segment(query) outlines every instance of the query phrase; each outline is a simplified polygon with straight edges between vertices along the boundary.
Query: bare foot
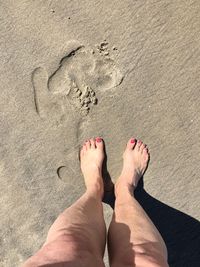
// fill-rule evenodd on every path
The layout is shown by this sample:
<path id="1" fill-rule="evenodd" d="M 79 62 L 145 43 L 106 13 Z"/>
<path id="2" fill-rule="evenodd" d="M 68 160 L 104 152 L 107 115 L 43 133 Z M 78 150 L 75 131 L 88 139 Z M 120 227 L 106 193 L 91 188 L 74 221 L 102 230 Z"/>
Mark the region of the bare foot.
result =
<path id="1" fill-rule="evenodd" d="M 83 146 L 80 152 L 81 168 L 84 177 L 85 183 L 87 190 L 91 190 L 96 192 L 96 191 L 100 193 L 101 197 L 103 197 L 104 189 L 103 181 L 102 176 L 102 166 L 104 158 L 104 145 L 103 140 L 99 137 L 95 138 L 92 138 L 86 141 Z"/>
<path id="2" fill-rule="evenodd" d="M 123 155 L 123 159 L 124 159 L 122 172 L 116 183 L 115 187 L 118 187 L 119 183 L 121 185 L 127 185 L 128 187 L 132 186 L 136 189 L 139 180 L 143 175 L 147 168 L 148 163 L 149 159 L 149 154 L 148 149 L 144 143 L 133 138 L 131 138 L 128 142 L 125 151 Z"/>

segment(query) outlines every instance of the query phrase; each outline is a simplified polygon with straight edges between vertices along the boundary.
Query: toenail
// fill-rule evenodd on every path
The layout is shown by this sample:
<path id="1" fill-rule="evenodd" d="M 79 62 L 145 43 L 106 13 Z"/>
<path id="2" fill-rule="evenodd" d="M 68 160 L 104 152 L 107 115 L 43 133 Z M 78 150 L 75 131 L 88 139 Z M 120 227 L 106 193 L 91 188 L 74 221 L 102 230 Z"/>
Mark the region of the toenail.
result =
<path id="1" fill-rule="evenodd" d="M 131 139 L 130 143 L 131 141 L 131 143 L 135 143 L 135 139 L 133 139 L 135 138 Z"/>
<path id="2" fill-rule="evenodd" d="M 101 142 L 103 140 L 99 137 L 97 138 L 96 139 L 97 142 Z"/>

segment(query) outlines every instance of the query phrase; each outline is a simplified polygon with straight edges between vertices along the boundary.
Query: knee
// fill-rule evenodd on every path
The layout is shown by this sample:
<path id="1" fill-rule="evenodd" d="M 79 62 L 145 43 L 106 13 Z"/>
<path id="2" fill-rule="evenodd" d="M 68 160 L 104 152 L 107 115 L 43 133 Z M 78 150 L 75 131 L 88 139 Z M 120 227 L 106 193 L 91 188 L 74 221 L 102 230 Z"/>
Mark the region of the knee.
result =
<path id="1" fill-rule="evenodd" d="M 135 266 L 140 266 L 157 267 L 161 267 L 159 266 L 165 267 L 169 267 L 167 261 L 168 260 L 166 260 L 162 257 L 158 255 L 153 255 L 155 256 L 151 255 L 152 256 L 146 255 L 139 255 L 138 257 L 138 254 L 135 258 Z"/>
<path id="2" fill-rule="evenodd" d="M 148 242 L 148 243 L 136 246 L 134 250 L 135 256 L 134 254 L 136 265 L 140 266 L 158 267 L 163 266 L 161 267 L 166 267 L 168 266 L 167 259 L 167 252 L 164 250 L 162 248 L 159 243 Z"/>
<path id="3" fill-rule="evenodd" d="M 51 243 L 45 245 L 43 253 L 47 255 L 47 253 L 50 260 L 52 259 L 57 262 L 63 262 L 67 264 L 66 266 L 72 267 L 85 266 L 93 266 L 104 267 L 103 261 L 101 256 L 95 251 L 86 243 L 81 243 L 79 239 L 77 238 L 67 236 L 61 236 L 59 239 Z"/>
<path id="4" fill-rule="evenodd" d="M 131 248 L 124 250 L 116 256 L 115 257 L 115 258 L 111 264 L 112 267 L 118 267 L 125 266 L 123 267 L 139 266 L 158 267 L 162 266 L 163 267 L 168 267 L 167 259 L 167 255 L 163 254 L 161 250 L 156 247 L 152 245 L 152 247 L 149 243 L 148 246 L 141 246 L 143 245 L 134 246 Z"/>
<path id="5" fill-rule="evenodd" d="M 77 246 L 72 243 L 64 242 L 66 241 L 54 241 L 50 243 L 45 244 L 36 254 L 29 259 L 25 263 L 22 267 L 44 266 L 65 266 L 70 267 L 89 266 L 93 266 L 104 267 L 103 261 L 102 258 L 96 257 L 90 252 L 86 250 L 77 250 Z"/>
<path id="6" fill-rule="evenodd" d="M 116 262 L 113 262 L 111 265 L 111 267 L 122 267 L 120 266 L 127 267 L 143 266 L 154 267 L 169 267 L 169 266 L 166 260 L 164 259 L 153 257 L 145 255 L 142 255 L 138 256 L 138 255 L 136 256 L 128 259 L 120 259 Z"/>
<path id="7" fill-rule="evenodd" d="M 43 250 L 47 252 L 48 251 L 52 251 L 50 252 L 54 253 L 58 252 L 62 254 L 62 250 L 64 254 L 74 255 L 74 257 L 77 257 L 80 253 L 82 254 L 86 254 L 93 253 L 93 248 L 89 246 L 90 243 L 83 239 L 81 235 L 80 236 L 72 234 L 61 234 L 56 237 L 56 239 L 46 243 L 43 247 Z"/>
<path id="8" fill-rule="evenodd" d="M 69 240 L 71 241 L 61 238 L 57 240 L 50 242 L 46 244 L 33 256 L 28 260 L 24 266 L 24 267 L 39 266 L 45 266 L 53 264 L 56 266 L 61 263 L 65 264 L 65 266 L 71 267 L 78 266 L 82 266 L 83 261 L 84 262 L 88 263 L 84 266 L 88 266 L 89 262 L 93 259 L 94 255 L 89 251 L 86 249 L 80 249 L 76 242 Z"/>

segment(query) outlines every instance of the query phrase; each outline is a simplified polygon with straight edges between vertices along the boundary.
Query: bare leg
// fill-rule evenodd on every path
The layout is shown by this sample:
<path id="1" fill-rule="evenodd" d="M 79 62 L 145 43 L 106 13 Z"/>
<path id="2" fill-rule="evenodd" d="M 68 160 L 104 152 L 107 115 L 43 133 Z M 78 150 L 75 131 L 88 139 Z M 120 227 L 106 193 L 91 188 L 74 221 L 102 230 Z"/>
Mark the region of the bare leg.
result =
<path id="1" fill-rule="evenodd" d="M 104 267 L 103 256 L 105 248 L 106 236 L 106 229 L 103 214 L 102 202 L 101 202 L 103 194 L 102 163 L 104 158 L 103 143 L 100 137 L 95 139 L 91 139 L 85 143 L 80 153 L 81 163 L 81 167 L 84 177 L 87 190 L 81 198 L 61 214 L 59 216 L 51 227 L 48 234 L 46 242 L 40 250 L 24 264 L 24 267 L 48 266 L 77 267 L 95 267 L 93 266 Z"/>
<path id="2" fill-rule="evenodd" d="M 156 228 L 141 206 L 134 197 L 133 191 L 142 175 L 143 175 L 147 167 L 149 159 L 149 155 L 148 150 L 143 143 L 132 138 L 129 141 L 123 156 L 124 160 L 123 170 L 115 185 L 115 194 L 116 198 L 114 214 L 109 228 L 108 239 L 109 259 L 112 267 L 132 266 L 141 267 L 160 266 L 164 267 L 168 266 L 167 261 L 167 249 L 161 236 Z"/>

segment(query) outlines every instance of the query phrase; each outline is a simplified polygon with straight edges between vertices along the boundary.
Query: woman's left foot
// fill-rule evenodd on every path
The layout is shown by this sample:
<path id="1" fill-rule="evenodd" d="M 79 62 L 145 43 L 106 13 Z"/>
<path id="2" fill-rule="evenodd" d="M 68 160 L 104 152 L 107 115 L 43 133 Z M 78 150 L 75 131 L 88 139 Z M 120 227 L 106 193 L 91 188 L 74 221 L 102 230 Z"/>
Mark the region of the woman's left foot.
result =
<path id="1" fill-rule="evenodd" d="M 104 150 L 104 145 L 103 140 L 99 137 L 95 138 L 92 138 L 86 141 L 85 142 L 80 152 L 81 169 L 84 177 L 86 187 L 88 191 L 91 191 L 95 193 L 100 193 L 100 196 L 103 197 L 104 191 L 104 187 L 102 175 L 102 166 L 105 155 Z"/>
<path id="2" fill-rule="evenodd" d="M 123 162 L 123 167 L 122 172 L 120 176 L 115 184 L 115 190 L 120 184 L 120 188 L 122 185 L 122 187 L 126 186 L 136 188 L 138 183 L 140 179 L 143 175 L 147 168 L 150 156 L 149 153 L 147 146 L 142 142 L 133 138 L 131 138 L 128 142 L 125 150 L 123 156 L 124 161 Z"/>

